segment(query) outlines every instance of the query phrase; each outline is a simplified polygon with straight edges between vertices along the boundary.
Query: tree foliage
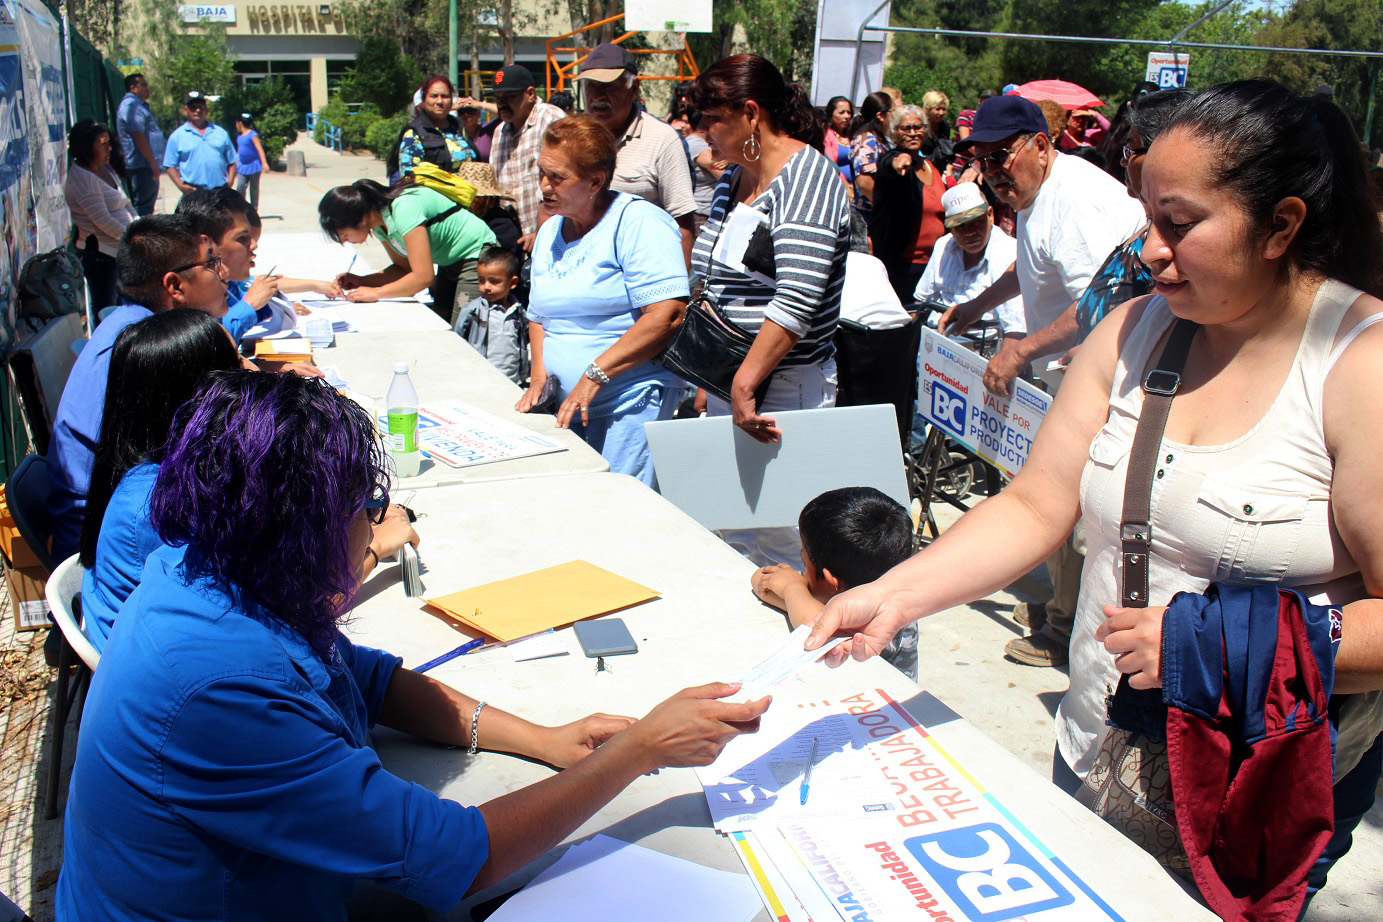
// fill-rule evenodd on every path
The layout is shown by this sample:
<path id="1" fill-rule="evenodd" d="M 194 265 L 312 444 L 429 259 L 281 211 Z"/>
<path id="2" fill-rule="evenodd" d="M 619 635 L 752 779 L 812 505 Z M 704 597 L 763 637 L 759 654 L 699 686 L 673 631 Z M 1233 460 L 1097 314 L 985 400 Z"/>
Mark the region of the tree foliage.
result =
<path id="1" fill-rule="evenodd" d="M 372 104 L 380 112 L 397 113 L 411 103 L 412 93 L 425 77 L 415 63 L 403 54 L 394 40 L 386 36 L 372 35 L 365 39 L 353 65 L 348 70 L 339 87 L 342 98 L 348 101 Z"/>

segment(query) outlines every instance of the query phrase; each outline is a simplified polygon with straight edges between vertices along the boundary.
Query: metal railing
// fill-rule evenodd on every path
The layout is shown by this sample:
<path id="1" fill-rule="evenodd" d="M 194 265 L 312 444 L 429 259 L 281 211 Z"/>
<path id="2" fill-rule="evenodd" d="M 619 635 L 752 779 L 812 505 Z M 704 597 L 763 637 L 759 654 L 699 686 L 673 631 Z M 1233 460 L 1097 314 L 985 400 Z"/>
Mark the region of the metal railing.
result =
<path id="1" fill-rule="evenodd" d="M 622 13 L 557 36 L 546 41 L 546 93 L 549 98 L 554 90 L 561 91 L 590 53 L 591 48 L 558 44 L 565 40 L 623 19 Z M 682 81 L 695 79 L 701 73 L 684 34 L 682 49 L 664 49 L 628 48 L 633 55 L 669 55 L 677 58 L 678 72 L 672 75 L 656 75 L 640 74 L 639 79 L 645 81 Z M 640 33 L 629 31 L 611 40 L 615 44 L 620 44 Z M 559 62 L 558 55 L 572 54 L 572 60 L 567 63 Z"/>
<path id="2" fill-rule="evenodd" d="M 325 146 L 338 152 L 342 151 L 342 130 L 327 120 L 322 118 L 316 112 L 307 112 L 306 117 L 306 129 L 316 140 L 316 129 L 319 122 L 323 128 L 323 139 L 321 143 Z"/>

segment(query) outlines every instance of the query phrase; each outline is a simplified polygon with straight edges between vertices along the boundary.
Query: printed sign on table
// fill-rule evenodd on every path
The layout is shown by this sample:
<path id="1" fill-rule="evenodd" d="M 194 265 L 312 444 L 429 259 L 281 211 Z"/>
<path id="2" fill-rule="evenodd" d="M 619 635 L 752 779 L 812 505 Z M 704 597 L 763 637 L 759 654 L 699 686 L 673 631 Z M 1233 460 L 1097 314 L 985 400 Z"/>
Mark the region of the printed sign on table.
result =
<path id="1" fill-rule="evenodd" d="M 478 410 L 460 401 L 446 401 L 419 407 L 417 446 L 437 461 L 455 467 L 466 467 L 568 450 L 561 443 Z M 387 431 L 387 416 L 379 416 L 380 426 Z"/>
<path id="2" fill-rule="evenodd" d="M 1012 397 L 999 397 L 986 390 L 982 380 L 987 361 L 968 348 L 925 328 L 922 333 L 918 412 L 931 424 L 939 427 L 952 439 L 1012 477 L 1026 461 L 1038 429 L 1050 407 L 1051 397 L 1026 381 L 1014 380 Z"/>

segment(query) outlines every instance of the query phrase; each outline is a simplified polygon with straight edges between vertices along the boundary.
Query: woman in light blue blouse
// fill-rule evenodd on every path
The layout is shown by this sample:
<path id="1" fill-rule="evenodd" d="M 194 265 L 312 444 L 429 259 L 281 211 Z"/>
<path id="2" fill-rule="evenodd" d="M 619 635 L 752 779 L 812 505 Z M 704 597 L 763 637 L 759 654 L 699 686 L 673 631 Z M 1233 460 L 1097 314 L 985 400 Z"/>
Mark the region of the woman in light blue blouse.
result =
<path id="1" fill-rule="evenodd" d="M 533 247 L 530 316 L 533 373 L 530 388 L 515 406 L 526 413 L 539 403 L 550 378 L 556 378 L 555 392 L 560 403 L 556 425 L 572 428 L 608 460 L 613 471 L 632 475 L 653 487 L 655 482 L 643 423 L 672 417 L 684 382 L 650 361 L 669 341 L 682 321 L 690 291 L 677 227 L 666 212 L 636 196 L 610 191 L 617 151 L 614 135 L 589 116 L 563 118 L 548 128 L 538 163 L 544 208 L 556 218 L 541 225 Z"/>

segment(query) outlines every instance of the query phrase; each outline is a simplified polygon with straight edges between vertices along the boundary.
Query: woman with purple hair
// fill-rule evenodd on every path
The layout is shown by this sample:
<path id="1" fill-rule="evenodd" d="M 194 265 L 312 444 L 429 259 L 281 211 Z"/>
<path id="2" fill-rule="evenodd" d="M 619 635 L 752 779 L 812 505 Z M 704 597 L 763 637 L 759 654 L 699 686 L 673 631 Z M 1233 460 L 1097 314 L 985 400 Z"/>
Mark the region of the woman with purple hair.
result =
<path id="1" fill-rule="evenodd" d="M 661 766 L 708 765 L 730 737 L 753 726 L 769 702 L 724 703 L 738 685 L 711 684 L 679 693 L 639 720 L 596 714 L 558 728 L 533 724 L 402 667 L 397 656 L 352 644 L 337 628 L 358 589 L 368 553 L 372 525 L 388 507 L 388 474 L 371 417 L 316 378 L 222 370 L 209 375 L 196 398 L 177 411 L 152 495 L 149 517 L 166 545 L 152 554 L 109 639 L 89 693 L 66 812 L 64 865 L 57 890 L 58 916 L 68 918 L 203 920 L 241 918 L 343 919 L 355 880 L 368 877 L 436 911 L 447 911 L 468 893 L 496 882 L 554 847 L 637 777 Z M 366 738 L 375 722 L 445 744 L 513 753 L 567 770 L 473 808 L 443 799 L 386 771 Z"/>

